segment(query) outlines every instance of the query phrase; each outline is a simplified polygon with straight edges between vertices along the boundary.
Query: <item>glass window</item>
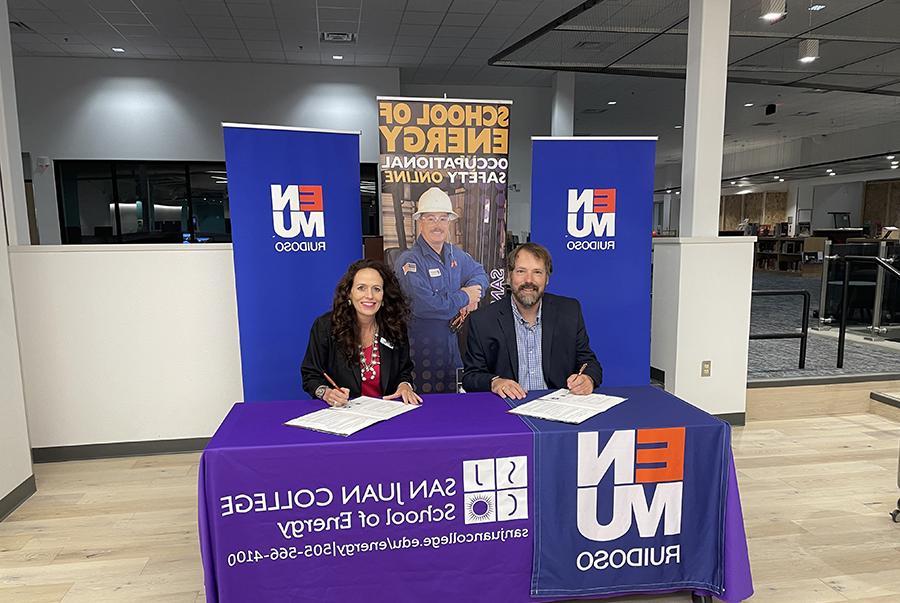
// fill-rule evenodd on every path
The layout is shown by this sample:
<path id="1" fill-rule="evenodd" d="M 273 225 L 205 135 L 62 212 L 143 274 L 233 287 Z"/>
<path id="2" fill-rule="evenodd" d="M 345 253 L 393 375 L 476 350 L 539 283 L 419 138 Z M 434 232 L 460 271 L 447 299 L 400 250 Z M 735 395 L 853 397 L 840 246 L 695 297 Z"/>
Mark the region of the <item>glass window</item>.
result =
<path id="1" fill-rule="evenodd" d="M 80 161 L 80 160 L 55 161 L 60 221 L 61 239 L 64 244 L 131 243 L 231 242 L 231 226 L 225 162 Z M 377 193 L 377 164 L 361 164 L 361 216 L 363 235 L 377 235 L 379 231 L 379 211 Z"/>
<path id="2" fill-rule="evenodd" d="M 190 165 L 190 186 L 191 204 L 193 215 L 194 235 L 198 242 L 229 242 L 231 238 L 230 215 L 229 209 L 226 172 L 223 165 L 216 163 Z"/>

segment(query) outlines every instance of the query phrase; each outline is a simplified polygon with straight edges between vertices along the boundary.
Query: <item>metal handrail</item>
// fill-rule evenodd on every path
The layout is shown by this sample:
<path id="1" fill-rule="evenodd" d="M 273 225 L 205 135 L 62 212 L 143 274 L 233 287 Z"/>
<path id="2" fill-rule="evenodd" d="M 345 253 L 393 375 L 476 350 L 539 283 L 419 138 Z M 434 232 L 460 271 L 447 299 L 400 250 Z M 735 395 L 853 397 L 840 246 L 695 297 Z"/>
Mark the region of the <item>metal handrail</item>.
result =
<path id="1" fill-rule="evenodd" d="M 810 294 L 808 290 L 752 290 L 751 296 L 765 297 L 780 296 L 790 296 L 799 295 L 803 297 L 802 324 L 801 333 L 791 332 L 756 334 L 751 334 L 748 339 L 753 340 L 794 339 L 801 339 L 800 345 L 799 368 L 804 370 L 806 358 L 809 322 Z"/>
<path id="2" fill-rule="evenodd" d="M 843 368 L 845 347 L 846 339 L 849 279 L 851 268 L 851 264 L 855 262 L 866 263 L 874 263 L 888 272 L 892 275 L 900 278 L 900 272 L 892 264 L 894 260 L 875 256 L 868 256 L 847 255 L 832 258 L 837 261 L 844 261 L 845 265 L 841 294 L 841 312 L 838 345 L 837 368 Z"/>

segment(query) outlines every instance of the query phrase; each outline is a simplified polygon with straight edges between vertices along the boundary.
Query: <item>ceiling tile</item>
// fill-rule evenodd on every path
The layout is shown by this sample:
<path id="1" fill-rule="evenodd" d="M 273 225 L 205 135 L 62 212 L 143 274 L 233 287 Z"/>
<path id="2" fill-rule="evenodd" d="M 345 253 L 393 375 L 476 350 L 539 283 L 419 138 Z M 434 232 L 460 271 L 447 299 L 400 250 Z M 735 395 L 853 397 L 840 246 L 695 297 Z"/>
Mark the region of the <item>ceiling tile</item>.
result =
<path id="1" fill-rule="evenodd" d="M 206 39 L 240 39 L 240 34 L 236 28 L 204 28 L 199 33 Z"/>
<path id="2" fill-rule="evenodd" d="M 450 12 L 477 13 L 486 14 L 491 10 L 496 2 L 496 0 L 454 0 L 449 8 Z"/>
<path id="3" fill-rule="evenodd" d="M 499 0 L 495 5 L 492 11 L 493 14 L 508 15 L 520 15 L 523 17 L 528 15 L 534 11 L 536 7 L 540 4 L 540 0 Z"/>
<path id="4" fill-rule="evenodd" d="M 452 3 L 452 0 L 407 0 L 407 11 L 425 11 L 429 12 L 446 13 Z"/>
<path id="5" fill-rule="evenodd" d="M 175 46 L 174 50 L 183 58 L 214 57 L 213 53 L 207 48 L 183 47 Z"/>
<path id="6" fill-rule="evenodd" d="M 438 29 L 437 35 L 448 37 L 457 37 L 468 38 L 472 37 L 477 30 L 477 28 L 473 27 L 451 26 L 443 25 Z"/>
<path id="7" fill-rule="evenodd" d="M 437 26 L 404 24 L 399 31 L 398 36 L 409 37 L 424 37 L 429 39 L 434 37 L 437 32 Z"/>
<path id="8" fill-rule="evenodd" d="M 442 13 L 430 12 L 425 12 L 407 11 L 403 14 L 402 21 L 404 24 L 423 25 L 437 25 L 441 23 L 443 15 Z"/>
<path id="9" fill-rule="evenodd" d="M 432 40 L 431 47 L 448 48 L 460 49 L 465 48 L 469 40 L 465 38 L 448 38 L 436 37 Z"/>
<path id="10" fill-rule="evenodd" d="M 228 9 L 231 15 L 236 18 L 240 17 L 261 18 L 273 18 L 273 10 L 269 4 L 243 3 L 228 3 Z"/>
<path id="11" fill-rule="evenodd" d="M 272 61 L 283 62 L 286 60 L 285 53 L 282 51 L 275 52 L 273 51 L 251 51 L 250 55 L 253 59 L 258 60 Z"/>
<path id="12" fill-rule="evenodd" d="M 155 26 L 161 35 L 168 37 L 174 37 L 193 38 L 200 37 L 200 32 L 193 26 L 176 27 L 164 26 Z"/>
<path id="13" fill-rule="evenodd" d="M 173 47 L 186 48 L 207 48 L 207 44 L 202 38 L 196 37 L 171 37 L 167 39 Z"/>
<path id="14" fill-rule="evenodd" d="M 141 36 L 146 35 L 151 35 L 155 34 L 157 30 L 153 27 L 149 25 L 121 25 L 113 27 L 127 37 L 133 35 L 137 35 Z"/>
<path id="15" fill-rule="evenodd" d="M 60 11 L 55 11 L 60 21 L 67 23 L 76 25 L 81 24 L 94 24 L 107 23 L 97 12 L 90 10 L 80 11 L 62 10 Z"/>
<path id="16" fill-rule="evenodd" d="M 484 15 L 479 13 L 448 13 L 444 18 L 442 22 L 442 26 L 461 26 L 476 27 L 480 25 L 484 19 Z"/>
<path id="17" fill-rule="evenodd" d="M 421 56 L 414 56 L 394 55 L 392 54 L 389 60 L 389 64 L 393 66 L 417 66 L 421 61 Z"/>
<path id="18" fill-rule="evenodd" d="M 193 17 L 193 21 L 196 26 L 201 29 L 212 28 L 222 28 L 233 27 L 236 25 L 229 15 L 221 16 L 198 15 Z"/>
<path id="19" fill-rule="evenodd" d="M 60 19 L 52 12 L 48 10 L 40 10 L 18 9 L 14 11 L 10 9 L 11 20 L 15 20 L 25 22 L 26 24 L 52 22 L 60 22 Z"/>
<path id="20" fill-rule="evenodd" d="M 239 29 L 277 29 L 275 18 L 264 18 L 242 17 L 234 17 L 234 21 Z"/>
<path id="21" fill-rule="evenodd" d="M 241 35 L 244 40 L 273 41 L 280 42 L 281 39 L 280 34 L 277 30 L 242 30 Z"/>
<path id="22" fill-rule="evenodd" d="M 318 19 L 323 20 L 352 21 L 359 21 L 360 17 L 360 10 L 357 8 L 336 8 L 320 5 L 318 9 Z"/>
<path id="23" fill-rule="evenodd" d="M 102 15 L 111 25 L 148 25 L 149 23 L 143 14 L 139 12 L 103 12 Z"/>
<path id="24" fill-rule="evenodd" d="M 447 48 L 435 47 L 431 46 L 425 54 L 425 56 L 431 58 L 440 57 L 444 57 L 445 62 L 449 63 L 449 62 L 460 54 L 460 49 L 454 48 Z"/>
<path id="25" fill-rule="evenodd" d="M 319 20 L 319 31 L 326 32 L 345 32 L 356 33 L 359 25 L 357 21 L 337 21 L 333 20 L 327 21 Z"/>
<path id="26" fill-rule="evenodd" d="M 245 45 L 248 50 L 252 52 L 263 51 L 284 52 L 280 41 L 256 40 L 249 40 L 245 39 Z"/>
<path id="27" fill-rule="evenodd" d="M 95 9 L 101 11 L 125 11 L 134 10 L 134 5 L 131 0 L 89 0 L 89 4 Z"/>
<path id="28" fill-rule="evenodd" d="M 228 6 L 222 1 L 207 1 L 193 0 L 182 4 L 187 14 L 192 15 L 217 16 L 229 16 Z"/>

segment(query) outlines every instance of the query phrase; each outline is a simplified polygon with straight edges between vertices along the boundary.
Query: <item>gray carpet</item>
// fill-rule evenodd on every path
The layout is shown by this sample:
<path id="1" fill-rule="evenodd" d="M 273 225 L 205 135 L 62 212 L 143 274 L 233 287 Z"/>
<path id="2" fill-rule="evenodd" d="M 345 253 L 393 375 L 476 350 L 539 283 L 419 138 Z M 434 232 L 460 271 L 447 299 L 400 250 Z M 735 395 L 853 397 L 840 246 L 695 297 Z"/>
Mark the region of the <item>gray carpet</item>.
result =
<path id="1" fill-rule="evenodd" d="M 895 372 L 900 372 L 900 353 L 881 347 L 848 341 L 845 350 L 844 369 L 836 369 L 838 338 L 820 335 L 810 328 L 808 342 L 806 368 L 802 370 L 798 368 L 800 340 L 758 340 L 749 342 L 748 381 L 800 377 L 818 377 Z M 785 297 L 754 298 L 751 307 L 751 333 L 791 332 L 801 327 L 802 297 Z M 753 290 L 770 289 L 788 290 L 793 289 L 805 289 L 811 293 L 810 326 L 815 324 L 811 314 L 819 308 L 820 279 L 816 278 L 781 274 L 773 272 L 754 272 Z"/>

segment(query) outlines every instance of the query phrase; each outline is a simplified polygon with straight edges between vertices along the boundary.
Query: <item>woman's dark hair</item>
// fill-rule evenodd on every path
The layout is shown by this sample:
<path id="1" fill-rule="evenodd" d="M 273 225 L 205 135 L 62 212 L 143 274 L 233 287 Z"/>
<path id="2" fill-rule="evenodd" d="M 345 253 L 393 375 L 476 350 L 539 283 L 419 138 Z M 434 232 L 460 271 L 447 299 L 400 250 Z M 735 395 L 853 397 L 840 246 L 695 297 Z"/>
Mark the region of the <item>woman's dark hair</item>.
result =
<path id="1" fill-rule="evenodd" d="M 410 312 L 409 305 L 402 291 L 398 280 L 393 271 L 380 261 L 368 259 L 362 259 L 351 264 L 339 282 L 334 294 L 331 320 L 332 326 L 332 336 L 350 364 L 358 363 L 358 343 L 360 334 L 354 306 L 348 302 L 354 278 L 359 271 L 367 268 L 377 271 L 383 280 L 383 297 L 382 304 L 376 315 L 379 334 L 392 343 L 399 344 L 407 338 L 407 324 Z"/>

